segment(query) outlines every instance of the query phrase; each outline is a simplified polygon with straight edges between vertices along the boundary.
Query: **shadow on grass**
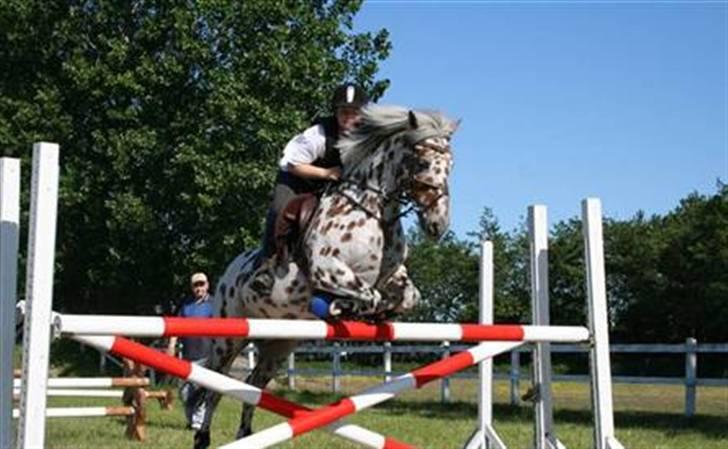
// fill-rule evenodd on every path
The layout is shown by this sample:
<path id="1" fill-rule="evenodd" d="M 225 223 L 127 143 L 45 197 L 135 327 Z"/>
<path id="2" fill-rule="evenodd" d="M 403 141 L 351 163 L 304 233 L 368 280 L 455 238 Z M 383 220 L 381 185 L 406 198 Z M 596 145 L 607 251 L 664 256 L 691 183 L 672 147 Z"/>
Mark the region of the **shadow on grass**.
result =
<path id="1" fill-rule="evenodd" d="M 709 438 L 720 439 L 728 439 L 728 416 L 699 415 L 689 418 L 677 413 L 667 413 L 640 411 L 615 411 L 615 425 L 617 429 L 628 429 L 635 428 L 656 430 L 670 435 L 686 432 L 697 432 Z M 409 401 L 391 400 L 376 407 L 380 410 L 385 410 L 388 414 L 399 415 L 418 415 L 422 417 L 436 417 L 440 419 L 474 419 L 479 414 L 475 403 L 456 401 L 444 404 L 439 401 Z M 533 420 L 533 410 L 527 406 L 512 406 L 505 404 L 493 404 L 493 413 L 497 420 L 507 423 L 527 422 Z M 342 397 L 331 394 L 307 391 L 295 392 L 281 390 L 276 392 L 296 402 L 318 406 L 336 401 Z M 554 411 L 554 419 L 557 424 L 560 422 L 588 426 L 592 426 L 593 416 L 590 410 L 561 410 Z"/>

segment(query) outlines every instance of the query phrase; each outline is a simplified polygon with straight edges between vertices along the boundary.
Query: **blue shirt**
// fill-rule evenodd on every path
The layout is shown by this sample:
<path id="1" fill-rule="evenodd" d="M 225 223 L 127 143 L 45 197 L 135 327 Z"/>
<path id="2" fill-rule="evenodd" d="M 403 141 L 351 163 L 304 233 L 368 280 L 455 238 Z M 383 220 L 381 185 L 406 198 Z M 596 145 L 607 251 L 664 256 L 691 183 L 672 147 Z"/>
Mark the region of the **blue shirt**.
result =
<path id="1" fill-rule="evenodd" d="M 209 318 L 213 317 L 213 307 L 211 298 L 208 294 L 205 298 L 198 300 L 193 297 L 188 297 L 183 301 L 178 314 L 180 317 L 191 318 Z M 211 345 L 211 341 L 209 337 L 182 337 L 182 354 L 185 359 L 193 361 L 207 357 Z"/>

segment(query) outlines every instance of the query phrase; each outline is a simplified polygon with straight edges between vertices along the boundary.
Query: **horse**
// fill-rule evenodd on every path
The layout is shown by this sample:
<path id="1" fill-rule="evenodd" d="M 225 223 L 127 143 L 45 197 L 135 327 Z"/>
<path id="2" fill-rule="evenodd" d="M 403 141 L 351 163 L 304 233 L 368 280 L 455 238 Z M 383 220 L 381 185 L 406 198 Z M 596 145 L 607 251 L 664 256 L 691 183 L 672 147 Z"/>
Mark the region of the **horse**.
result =
<path id="1" fill-rule="evenodd" d="M 412 210 L 416 211 L 421 229 L 428 238 L 439 239 L 449 227 L 449 199 L 448 178 L 453 165 L 450 141 L 459 124 L 436 111 L 416 111 L 397 106 L 370 105 L 363 108 L 358 126 L 338 141 L 343 166 L 341 180 L 324 191 L 305 231 L 299 240 L 297 255 L 289 260 L 277 261 L 272 288 L 263 293 L 251 286 L 258 248 L 242 253 L 231 262 L 217 284 L 214 295 L 215 315 L 221 317 L 300 319 L 317 319 L 310 311 L 309 303 L 316 292 L 324 292 L 332 296 L 331 311 L 346 312 L 343 316 L 378 321 L 411 310 L 420 301 L 420 294 L 408 275 L 404 262 L 408 253 L 401 218 Z M 264 389 L 297 344 L 292 340 L 258 341 L 259 360 L 245 382 Z M 206 366 L 222 373 L 228 373 L 233 361 L 247 343 L 243 339 L 214 338 Z M 211 420 L 221 395 L 208 391 L 204 395 L 205 415 L 202 426 L 195 434 L 195 449 L 203 449 L 209 446 Z M 251 434 L 254 406 L 244 403 L 237 437 L 242 438 Z"/>

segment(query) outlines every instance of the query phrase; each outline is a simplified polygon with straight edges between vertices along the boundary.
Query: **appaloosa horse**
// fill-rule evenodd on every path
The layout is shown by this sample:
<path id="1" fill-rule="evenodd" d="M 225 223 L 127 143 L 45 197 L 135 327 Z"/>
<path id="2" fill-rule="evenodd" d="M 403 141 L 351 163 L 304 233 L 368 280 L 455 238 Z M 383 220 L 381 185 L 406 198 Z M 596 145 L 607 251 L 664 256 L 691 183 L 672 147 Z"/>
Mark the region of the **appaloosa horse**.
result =
<path id="1" fill-rule="evenodd" d="M 404 263 L 408 251 L 400 218 L 412 209 L 417 212 L 420 226 L 427 236 L 438 240 L 449 226 L 449 203 L 448 178 L 452 165 L 450 139 L 458 125 L 438 112 L 409 110 L 400 107 L 371 105 L 362 110 L 359 126 L 339 142 L 343 165 L 342 181 L 325 191 L 305 233 L 301 238 L 298 255 L 287 261 L 277 261 L 272 289 L 257 290 L 250 285 L 257 249 L 241 254 L 229 265 L 223 277 L 219 279 L 215 293 L 216 314 L 221 317 L 316 319 L 308 310 L 313 292 L 326 292 L 335 298 L 331 304 L 333 314 L 345 311 L 342 317 L 375 321 L 385 316 L 410 310 L 419 302 L 419 292 L 408 276 Z M 297 342 L 286 340 L 258 341 L 259 360 L 246 382 L 264 389 Z M 223 373 L 228 372 L 233 360 L 248 342 L 241 340 L 216 338 L 213 343 L 207 366 Z M 206 414 L 203 426 L 195 435 L 195 449 L 207 448 L 210 440 L 209 426 L 220 395 L 208 391 L 205 396 Z M 253 407 L 245 404 L 238 433 L 239 438 L 252 434 Z"/>

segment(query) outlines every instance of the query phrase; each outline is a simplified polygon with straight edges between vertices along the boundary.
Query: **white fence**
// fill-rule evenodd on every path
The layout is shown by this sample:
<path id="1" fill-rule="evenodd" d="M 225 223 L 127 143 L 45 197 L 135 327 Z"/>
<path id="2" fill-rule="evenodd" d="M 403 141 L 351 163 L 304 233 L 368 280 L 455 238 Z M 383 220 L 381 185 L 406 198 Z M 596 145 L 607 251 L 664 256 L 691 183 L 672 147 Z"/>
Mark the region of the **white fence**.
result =
<path id="1" fill-rule="evenodd" d="M 331 377 L 332 392 L 340 393 L 340 377 L 347 375 L 382 376 L 386 381 L 404 372 L 392 371 L 392 354 L 434 354 L 444 357 L 468 347 L 463 345 L 450 345 L 445 341 L 442 345 L 410 345 L 394 346 L 389 343 L 378 345 L 353 346 L 336 343 L 330 346 L 301 346 L 289 357 L 287 372 L 289 388 L 295 388 L 296 376 Z M 728 354 L 728 344 L 697 344 L 696 339 L 688 338 L 684 344 L 612 344 L 610 348 L 611 353 L 654 354 L 683 354 L 685 358 L 684 377 L 674 377 L 613 376 L 613 382 L 635 384 L 660 384 L 685 385 L 685 404 L 684 413 L 687 417 L 694 415 L 696 406 L 696 386 L 728 387 L 728 378 L 697 378 L 698 354 Z M 510 379 L 510 402 L 515 405 L 520 404 L 519 387 L 520 380 L 530 378 L 529 373 L 522 371 L 520 365 L 521 353 L 530 353 L 531 349 L 526 346 L 511 352 L 509 374 L 496 373 L 495 378 Z M 382 369 L 364 369 L 342 370 L 342 359 L 352 354 L 380 354 L 382 358 Z M 330 355 L 332 363 L 330 370 L 308 368 L 296 369 L 295 358 L 296 354 Z M 562 344 L 551 344 L 552 353 L 588 353 L 586 346 Z M 562 375 L 556 374 L 552 377 L 557 380 L 588 383 L 589 375 Z M 448 401 L 450 397 L 449 378 L 441 380 L 441 400 Z M 464 372 L 452 377 L 459 378 L 477 378 L 477 372 Z M 246 356 L 249 362 L 253 360 L 252 347 L 248 347 Z"/>

